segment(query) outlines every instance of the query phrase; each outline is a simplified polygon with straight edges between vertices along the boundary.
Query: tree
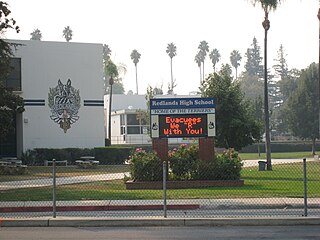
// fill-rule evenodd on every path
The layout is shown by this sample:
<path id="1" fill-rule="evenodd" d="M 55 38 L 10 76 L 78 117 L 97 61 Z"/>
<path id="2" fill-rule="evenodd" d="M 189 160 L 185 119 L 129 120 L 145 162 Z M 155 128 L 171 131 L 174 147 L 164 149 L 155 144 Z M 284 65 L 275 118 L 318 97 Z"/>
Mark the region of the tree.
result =
<path id="1" fill-rule="evenodd" d="M 117 66 L 110 59 L 104 63 L 104 70 L 106 78 L 107 79 L 109 80 L 109 98 L 108 117 L 108 141 L 107 145 L 111 145 L 111 119 L 112 101 L 113 87 L 114 81 L 118 76 L 119 74 Z"/>
<path id="2" fill-rule="evenodd" d="M 156 95 L 163 95 L 163 93 L 162 86 L 160 87 L 156 87 L 153 89 L 153 93 L 154 97 Z"/>
<path id="3" fill-rule="evenodd" d="M 35 29 L 31 34 L 30 32 L 31 37 L 30 40 L 36 40 L 41 41 L 42 37 L 42 34 L 40 30 L 39 29 Z"/>
<path id="4" fill-rule="evenodd" d="M 272 117 L 274 122 L 272 128 L 278 135 L 291 133 L 288 122 L 287 117 L 288 113 L 287 112 L 287 103 L 289 98 L 296 90 L 298 86 L 298 80 L 300 77 L 301 72 L 299 70 L 295 69 L 291 69 L 290 71 L 289 69 L 287 76 L 286 76 L 281 80 L 277 82 L 277 86 L 279 89 L 281 100 L 281 104 L 278 108 L 274 109 L 272 113 Z"/>
<path id="5" fill-rule="evenodd" d="M 196 54 L 195 59 L 194 59 L 198 66 L 200 71 L 200 86 L 202 82 L 201 66 L 201 64 L 204 60 L 203 57 L 204 57 L 202 53 L 200 51 Z"/>
<path id="6" fill-rule="evenodd" d="M 118 75 L 117 77 L 113 79 L 113 83 L 112 88 L 113 94 L 124 94 L 125 91 L 124 88 L 122 81 L 121 74 L 125 75 L 127 70 L 126 65 L 124 64 L 118 64 L 117 67 Z M 109 46 L 105 44 L 103 46 L 103 61 L 104 65 L 111 61 L 111 52 L 112 52 Z M 105 94 L 109 94 L 110 92 L 110 87 L 109 80 L 110 76 L 107 76 L 105 73 L 104 80 L 104 90 Z"/>
<path id="7" fill-rule="evenodd" d="M 300 76 L 301 72 L 297 69 L 291 69 L 288 73 L 288 75 L 281 80 L 280 80 L 278 84 L 282 95 L 283 102 L 285 102 L 296 89 L 297 87 L 297 81 Z"/>
<path id="8" fill-rule="evenodd" d="M 117 63 L 119 64 L 115 64 L 117 68 L 118 74 L 113 80 L 112 90 L 113 94 L 124 94 L 125 91 L 124 88 L 122 80 L 125 75 L 127 71 L 127 69 L 126 65 L 122 63 Z M 105 94 L 109 94 L 110 92 L 109 76 L 105 76 Z M 110 58 L 107 60 L 112 62 Z"/>
<path id="9" fill-rule="evenodd" d="M 231 65 L 235 68 L 236 76 L 236 80 L 237 78 L 237 70 L 240 65 L 240 62 L 242 58 L 241 55 L 238 50 L 233 50 L 230 55 L 230 59 Z"/>
<path id="10" fill-rule="evenodd" d="M 210 74 L 209 76 L 203 84 L 201 89 L 203 97 L 214 97 L 216 100 L 216 113 L 218 117 L 216 121 L 216 127 L 217 131 L 215 139 L 216 139 L 216 145 L 225 148 L 234 148 L 238 150 L 255 142 L 255 139 L 260 139 L 261 135 L 261 126 L 258 119 L 257 121 L 254 113 L 255 111 L 254 106 L 249 101 L 245 100 L 241 91 L 239 82 L 235 81 L 232 81 L 230 70 L 231 70 L 230 66 L 226 65 L 222 67 L 219 73 Z"/>
<path id="11" fill-rule="evenodd" d="M 319 118 L 318 89 L 314 86 L 317 86 L 318 82 L 318 66 L 313 62 L 307 69 L 302 71 L 300 78 L 298 80 L 298 86 L 296 90 L 289 98 L 287 103 L 286 114 L 288 119 L 289 127 L 295 136 L 297 136 L 303 139 L 311 139 L 313 144 L 312 145 L 312 153 L 315 154 L 315 141 L 319 136 Z"/>
<path id="12" fill-rule="evenodd" d="M 268 18 L 269 13 L 271 10 L 275 10 L 280 2 L 283 2 L 280 0 L 252 0 L 254 7 L 256 3 L 260 3 L 261 6 L 264 12 L 265 16 L 264 20 L 262 24 L 264 29 L 265 36 L 264 37 L 264 99 L 265 119 L 265 123 L 266 145 L 266 154 L 267 166 L 267 170 L 272 170 L 271 155 L 270 129 L 269 124 L 269 115 L 268 94 L 268 82 L 267 61 L 267 34 L 270 27 L 270 22 Z"/>
<path id="13" fill-rule="evenodd" d="M 174 86 L 173 75 L 172 61 L 173 57 L 175 57 L 177 55 L 176 50 L 177 49 L 174 43 L 169 43 L 167 47 L 166 52 L 169 56 L 170 58 L 171 74 L 171 85 L 170 89 L 172 92 L 173 93 Z"/>
<path id="14" fill-rule="evenodd" d="M 263 96 L 263 81 L 259 80 L 259 79 L 257 76 L 251 75 L 245 72 L 239 78 L 239 79 L 241 90 L 244 94 L 245 98 L 254 101 L 258 98 Z"/>
<path id="15" fill-rule="evenodd" d="M 104 44 L 103 47 L 103 59 L 104 61 L 108 61 L 110 59 L 111 53 L 112 51 L 108 45 Z"/>
<path id="16" fill-rule="evenodd" d="M 68 43 L 71 39 L 72 41 L 73 32 L 70 27 L 71 26 L 68 26 L 64 28 L 63 32 L 63 36 L 66 40 Z"/>
<path id="17" fill-rule="evenodd" d="M 289 72 L 287 62 L 285 56 L 286 58 L 286 54 L 285 54 L 283 45 L 281 44 L 279 49 L 277 52 L 277 59 L 274 59 L 274 62 L 275 60 L 277 64 L 273 65 L 273 67 L 275 71 L 277 77 L 280 77 L 280 80 L 284 80 L 288 75 Z"/>
<path id="18" fill-rule="evenodd" d="M 138 85 L 137 70 L 137 65 L 139 62 L 139 58 L 140 60 L 141 55 L 135 48 L 131 53 L 131 55 L 130 56 L 133 61 L 134 65 L 135 65 L 136 75 L 136 93 L 138 96 Z"/>
<path id="19" fill-rule="evenodd" d="M 206 56 L 209 51 L 209 46 L 207 42 L 205 41 L 201 41 L 198 47 L 199 51 L 200 50 L 199 52 L 201 56 L 202 62 L 203 71 L 202 72 L 202 81 L 204 81 L 204 63 Z"/>
<path id="20" fill-rule="evenodd" d="M 263 65 L 261 64 L 262 58 L 260 55 L 260 46 L 259 46 L 256 38 L 254 37 L 251 45 L 252 47 L 247 49 L 245 56 L 247 59 L 247 60 L 244 67 L 245 68 L 245 72 L 249 75 L 257 76 L 260 78 L 264 77 L 263 76 Z"/>
<path id="21" fill-rule="evenodd" d="M 217 63 L 220 61 L 221 56 L 218 50 L 218 49 L 215 48 L 210 52 L 209 57 L 211 59 L 213 66 L 214 72 L 216 71 L 216 67 L 215 69 Z"/>
<path id="22" fill-rule="evenodd" d="M 0 38 L 0 138 L 5 139 L 8 134 L 14 130 L 12 123 L 17 113 L 20 113 L 24 111 L 23 100 L 20 96 L 15 94 L 12 90 L 6 87 L 6 80 L 11 70 L 10 65 L 10 60 L 13 56 L 12 48 L 18 47 L 16 46 L 18 45 L 7 42 L 3 39 Z M 16 24 L 16 21 L 12 18 L 8 18 L 11 13 L 6 2 L 0 1 L 0 33 L 4 34 L 8 29 L 12 29 L 19 33 L 19 28 Z"/>

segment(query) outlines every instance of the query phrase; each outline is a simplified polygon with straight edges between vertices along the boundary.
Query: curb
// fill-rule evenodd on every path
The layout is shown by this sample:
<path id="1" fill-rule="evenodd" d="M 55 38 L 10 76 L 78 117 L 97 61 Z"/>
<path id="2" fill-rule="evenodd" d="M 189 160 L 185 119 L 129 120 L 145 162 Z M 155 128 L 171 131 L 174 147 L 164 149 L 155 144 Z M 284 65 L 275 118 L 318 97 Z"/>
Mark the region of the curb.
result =
<path id="1" fill-rule="evenodd" d="M 92 218 L 58 218 L 36 219 L 0 219 L 0 227 L 138 227 L 161 226 L 181 227 L 190 226 L 283 226 L 306 225 L 320 225 L 320 218 L 308 217 L 300 217 L 298 218 L 218 218 L 214 219 L 202 218 L 182 219 L 176 218 L 124 218 L 120 219 Z"/>
<path id="2" fill-rule="evenodd" d="M 55 211 L 123 211 L 146 210 L 163 210 L 163 205 L 111 205 L 89 206 L 57 206 Z M 48 212 L 53 211 L 53 206 L 28 206 L 26 207 L 0 207 L 0 212 L 4 213 L 13 212 Z M 193 210 L 201 208 L 199 204 L 177 204 L 173 205 L 167 205 L 167 210 Z"/>
<path id="3" fill-rule="evenodd" d="M 187 204 L 171 204 L 167 205 L 167 210 L 194 210 L 198 209 L 207 210 L 220 210 L 243 209 L 303 209 L 305 205 L 301 204 L 288 204 L 255 204 L 251 205 L 241 204 L 221 204 L 217 205 Z M 163 210 L 163 204 L 154 204 L 150 205 L 94 205 L 72 206 L 56 206 L 56 211 L 62 212 L 73 211 L 124 211 Z M 22 206 L 20 207 L 0 207 L 0 212 L 4 213 L 25 212 L 53 212 L 53 206 Z M 312 209 L 315 208 L 319 208 L 319 204 L 308 204 L 308 208 Z"/>

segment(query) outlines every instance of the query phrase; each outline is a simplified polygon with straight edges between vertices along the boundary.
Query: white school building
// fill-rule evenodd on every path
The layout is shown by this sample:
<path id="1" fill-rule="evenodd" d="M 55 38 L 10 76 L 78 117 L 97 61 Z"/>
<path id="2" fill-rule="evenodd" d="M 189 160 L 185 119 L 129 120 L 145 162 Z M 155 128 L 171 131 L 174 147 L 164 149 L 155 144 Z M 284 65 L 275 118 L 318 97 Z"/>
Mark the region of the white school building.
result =
<path id="1" fill-rule="evenodd" d="M 9 42 L 18 44 L 12 60 L 13 70 L 7 80 L 6 85 L 11 88 L 24 99 L 25 111 L 17 115 L 15 123 L 16 131 L 5 140 L 1 138 L 0 145 L 0 156 L 16 156 L 30 149 L 39 148 L 91 148 L 104 146 L 105 142 L 104 121 L 103 77 L 102 44 L 36 41 L 28 40 L 8 40 Z"/>

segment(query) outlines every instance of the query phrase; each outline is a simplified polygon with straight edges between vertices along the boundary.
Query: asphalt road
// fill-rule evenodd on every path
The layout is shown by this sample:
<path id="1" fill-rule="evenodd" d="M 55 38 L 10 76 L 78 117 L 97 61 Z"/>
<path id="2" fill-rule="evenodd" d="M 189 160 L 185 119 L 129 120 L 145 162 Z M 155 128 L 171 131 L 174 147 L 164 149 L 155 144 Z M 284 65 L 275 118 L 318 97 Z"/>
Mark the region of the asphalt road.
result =
<path id="1" fill-rule="evenodd" d="M 255 239 L 288 239 L 292 240 L 301 239 L 306 239 L 311 240 L 316 239 L 320 239 L 320 235 L 319 226 L 306 226 L 301 225 L 297 226 L 231 226 L 209 227 L 128 227 L 124 228 L 120 227 L 83 227 L 79 228 L 69 227 L 4 227 L 0 228 L 0 240 L 52 240 L 52 239 L 67 240 L 75 239 L 80 240 L 110 239 L 115 240 L 121 239 L 144 240 L 166 240 L 175 239 L 184 240 L 199 239 L 203 240 L 222 239 L 226 240 L 231 239 L 243 239 L 248 240 Z"/>

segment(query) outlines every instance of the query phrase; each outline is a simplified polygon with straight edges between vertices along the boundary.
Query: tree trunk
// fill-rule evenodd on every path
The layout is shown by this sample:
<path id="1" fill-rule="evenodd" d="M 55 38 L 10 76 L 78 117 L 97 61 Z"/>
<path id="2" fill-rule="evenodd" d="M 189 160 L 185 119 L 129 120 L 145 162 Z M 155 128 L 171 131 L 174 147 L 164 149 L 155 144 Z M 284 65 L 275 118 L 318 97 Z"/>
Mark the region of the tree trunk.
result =
<path id="1" fill-rule="evenodd" d="M 113 85 L 111 84 L 110 83 L 109 99 L 109 105 L 108 120 L 108 137 L 110 145 L 111 147 L 111 117 L 112 101 L 112 89 Z"/>
<path id="2" fill-rule="evenodd" d="M 171 60 L 171 90 L 173 94 L 173 77 L 172 64 L 172 57 Z"/>
<path id="3" fill-rule="evenodd" d="M 136 71 L 136 93 L 138 96 L 138 86 L 137 73 L 137 64 L 135 65 Z"/>
<path id="4" fill-rule="evenodd" d="M 314 156 L 315 155 L 316 143 L 316 137 L 312 137 L 312 155 Z"/>
<path id="5" fill-rule="evenodd" d="M 202 75 L 203 79 L 202 80 L 204 83 L 204 77 L 205 79 L 204 74 L 204 60 L 203 62 L 203 69 L 202 73 L 203 77 Z"/>
<path id="6" fill-rule="evenodd" d="M 266 10 L 265 15 L 265 19 L 263 22 L 263 26 L 265 30 L 264 43 L 264 95 L 265 125 L 265 133 L 266 139 L 265 143 L 266 147 L 266 152 L 267 170 L 271 171 L 272 169 L 271 156 L 271 151 L 270 132 L 269 121 L 269 117 L 268 88 L 268 82 L 267 61 L 267 34 L 270 27 L 270 23 L 268 19 L 268 13 Z"/>

